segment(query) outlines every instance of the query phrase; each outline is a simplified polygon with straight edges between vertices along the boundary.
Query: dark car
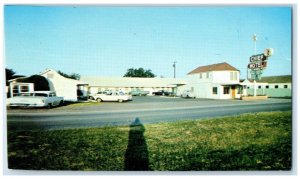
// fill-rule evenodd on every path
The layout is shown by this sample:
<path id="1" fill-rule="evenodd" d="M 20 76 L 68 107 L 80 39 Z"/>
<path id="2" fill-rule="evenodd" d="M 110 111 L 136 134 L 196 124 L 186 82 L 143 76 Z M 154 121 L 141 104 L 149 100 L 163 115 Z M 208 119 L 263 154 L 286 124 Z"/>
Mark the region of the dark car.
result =
<path id="1" fill-rule="evenodd" d="M 144 91 L 137 89 L 139 90 L 134 90 L 129 93 L 133 96 L 145 96 L 149 94 L 149 91 Z"/>
<path id="2" fill-rule="evenodd" d="M 168 96 L 173 93 L 166 91 L 162 90 L 158 90 L 160 91 L 154 92 L 151 94 L 156 95 Z"/>

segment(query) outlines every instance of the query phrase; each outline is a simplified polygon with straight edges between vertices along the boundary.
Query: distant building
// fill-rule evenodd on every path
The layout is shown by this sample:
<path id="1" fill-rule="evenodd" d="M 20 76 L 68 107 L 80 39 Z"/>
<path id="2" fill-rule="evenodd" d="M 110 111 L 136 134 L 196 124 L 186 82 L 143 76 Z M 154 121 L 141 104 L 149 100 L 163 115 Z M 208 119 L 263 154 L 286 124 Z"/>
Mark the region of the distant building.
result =
<path id="1" fill-rule="evenodd" d="M 173 78 L 150 78 L 128 77 L 81 77 L 80 80 L 85 82 L 88 86 L 88 92 L 93 94 L 101 91 L 105 91 L 109 90 L 114 91 L 122 91 L 126 93 L 136 90 L 149 91 L 150 95 L 151 93 L 156 91 L 163 90 L 175 93 L 177 93 L 177 87 L 181 85 L 186 85 L 186 83 L 185 79 Z"/>
<path id="2" fill-rule="evenodd" d="M 257 87 L 257 95 L 266 95 L 269 97 L 291 97 L 292 95 L 292 76 L 290 75 L 285 75 L 281 76 L 274 76 L 262 77 L 261 80 L 258 80 L 256 85 Z M 253 95 L 254 89 L 254 85 L 253 80 L 245 80 L 241 82 L 245 83 L 243 84 L 247 83 L 248 85 L 247 91 L 248 95 Z"/>
<path id="3" fill-rule="evenodd" d="M 188 85 L 180 87 L 191 91 L 195 93 L 197 99 L 198 98 L 223 99 L 229 99 L 240 98 L 243 88 L 239 81 L 240 71 L 234 67 L 225 62 L 221 63 L 204 66 L 201 66 L 195 69 L 188 73 L 188 79 L 187 77 Z"/>
<path id="4" fill-rule="evenodd" d="M 54 70 L 47 70 L 39 74 L 47 79 L 49 83 L 50 91 L 56 91 L 58 96 L 62 96 L 66 101 L 75 101 L 79 99 L 85 99 L 89 96 L 87 95 L 109 90 L 112 91 L 122 91 L 126 93 L 136 90 L 149 91 L 150 96 L 154 92 L 161 90 L 172 92 L 178 96 L 179 96 L 186 90 L 193 92 L 197 98 L 220 99 L 240 99 L 242 96 L 253 95 L 253 80 L 240 80 L 240 71 L 226 62 L 204 66 L 201 66 L 188 73 L 186 78 L 147 78 L 125 77 L 81 77 L 80 80 L 69 79 L 62 76 Z M 257 87 L 257 95 L 266 95 L 270 97 L 291 97 L 292 81 L 291 75 L 286 76 L 282 76 L 264 77 L 256 83 Z M 10 82 L 10 92 L 14 95 L 18 93 L 34 91 L 34 83 L 18 83 L 16 79 L 8 81 Z"/>

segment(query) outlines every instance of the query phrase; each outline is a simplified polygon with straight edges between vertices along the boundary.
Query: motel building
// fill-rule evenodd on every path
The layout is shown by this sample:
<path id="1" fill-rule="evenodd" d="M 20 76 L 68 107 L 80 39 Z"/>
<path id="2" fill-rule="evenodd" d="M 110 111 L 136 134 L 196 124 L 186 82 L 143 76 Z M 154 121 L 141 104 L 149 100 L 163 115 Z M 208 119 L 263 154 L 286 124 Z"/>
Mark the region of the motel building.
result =
<path id="1" fill-rule="evenodd" d="M 179 96 L 186 90 L 193 92 L 197 98 L 216 99 L 239 99 L 243 96 L 251 95 L 253 90 L 253 82 L 246 80 L 240 80 L 240 71 L 226 62 L 204 66 L 201 66 L 189 72 L 185 78 L 148 78 L 114 77 L 94 77 L 84 76 L 77 80 L 66 78 L 62 76 L 54 70 L 49 69 L 44 71 L 39 74 L 47 79 L 51 91 L 56 91 L 57 96 L 62 96 L 67 101 L 77 101 L 78 99 L 87 98 L 89 94 L 94 94 L 99 92 L 108 90 L 115 91 L 122 91 L 126 93 L 136 90 L 149 91 L 149 95 L 156 91 L 163 90 L 171 92 L 176 95 Z M 258 93 L 266 94 L 270 94 L 277 97 L 281 95 L 291 96 L 291 82 L 287 81 L 288 82 L 278 84 L 265 82 L 258 82 L 257 85 L 262 87 L 260 88 Z M 9 90 L 13 97 L 18 93 L 34 91 L 35 88 L 33 83 L 21 83 L 17 82 L 17 79 L 9 80 L 10 84 L 7 88 L 7 93 Z M 280 90 L 279 94 L 276 93 Z"/>
<path id="2" fill-rule="evenodd" d="M 243 91 L 243 87 L 240 83 L 240 71 L 234 67 L 224 62 L 225 63 L 214 64 L 206 66 L 201 66 L 193 70 L 187 74 L 187 80 L 186 78 L 187 85 L 180 87 L 182 92 L 183 89 L 187 90 L 191 90 L 196 96 L 196 98 L 220 99 L 235 99 L 241 97 Z"/>

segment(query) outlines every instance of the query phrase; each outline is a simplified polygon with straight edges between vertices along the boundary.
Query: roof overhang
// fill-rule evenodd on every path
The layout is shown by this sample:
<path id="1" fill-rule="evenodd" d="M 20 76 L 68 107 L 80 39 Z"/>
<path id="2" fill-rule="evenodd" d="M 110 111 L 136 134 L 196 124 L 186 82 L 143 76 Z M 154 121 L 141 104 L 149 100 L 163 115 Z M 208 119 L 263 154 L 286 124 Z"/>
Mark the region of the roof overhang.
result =
<path id="1" fill-rule="evenodd" d="M 239 83 L 236 83 L 232 84 L 219 84 L 222 86 L 243 86 L 243 84 Z"/>

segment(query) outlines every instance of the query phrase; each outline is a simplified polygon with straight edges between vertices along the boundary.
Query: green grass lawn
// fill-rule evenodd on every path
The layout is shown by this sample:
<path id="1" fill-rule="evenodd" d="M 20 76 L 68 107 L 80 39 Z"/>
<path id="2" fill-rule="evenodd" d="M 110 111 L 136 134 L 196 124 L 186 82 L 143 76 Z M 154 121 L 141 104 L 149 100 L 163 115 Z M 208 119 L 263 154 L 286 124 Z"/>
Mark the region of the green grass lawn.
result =
<path id="1" fill-rule="evenodd" d="M 180 122 L 152 124 L 143 125 L 141 120 L 129 126 L 80 129 L 52 130 L 48 131 L 8 131 L 8 156 L 9 168 L 15 169 L 60 170 L 98 170 L 111 171 L 134 170 L 175 171 L 204 171 L 245 170 L 290 170 L 292 154 L 292 128 L 291 111 L 287 112 L 268 112 L 242 115 L 230 117 L 202 120 L 196 120 Z"/>

